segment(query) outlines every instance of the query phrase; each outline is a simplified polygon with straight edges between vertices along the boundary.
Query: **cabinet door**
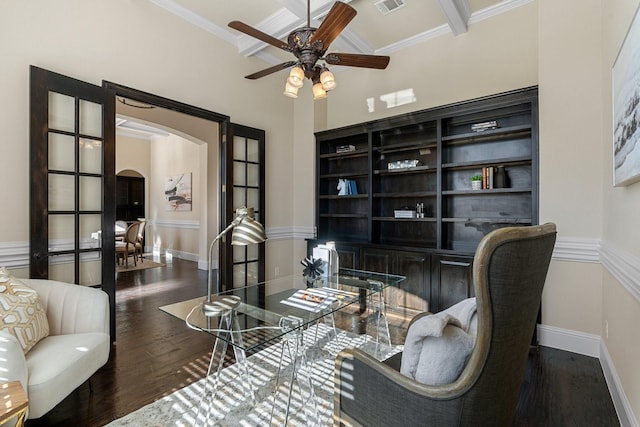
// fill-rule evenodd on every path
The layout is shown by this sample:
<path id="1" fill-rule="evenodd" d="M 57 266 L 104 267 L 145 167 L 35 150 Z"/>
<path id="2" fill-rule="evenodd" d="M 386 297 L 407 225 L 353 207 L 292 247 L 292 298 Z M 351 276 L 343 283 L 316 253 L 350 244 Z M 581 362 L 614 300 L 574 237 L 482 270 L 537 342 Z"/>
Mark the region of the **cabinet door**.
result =
<path id="1" fill-rule="evenodd" d="M 382 250 L 365 248 L 362 252 L 363 269 L 367 270 L 406 276 L 406 280 L 397 287 L 385 289 L 385 299 L 388 309 L 398 312 L 408 312 L 415 313 L 428 310 L 430 294 L 430 256 L 424 253 L 408 251 L 402 251 Z"/>
<path id="2" fill-rule="evenodd" d="M 474 292 L 472 276 L 472 257 L 447 256 L 433 255 L 432 289 L 432 304 L 431 311 L 435 312 L 443 310 L 466 298 L 474 296 Z"/>
<path id="3" fill-rule="evenodd" d="M 360 248 L 356 246 L 353 246 L 338 244 L 336 248 L 338 252 L 339 258 L 339 268 L 355 269 L 359 269 L 359 256 Z"/>
<path id="4" fill-rule="evenodd" d="M 416 312 L 429 311 L 430 289 L 430 255 L 424 253 L 414 252 L 394 252 L 394 263 L 393 270 L 395 274 L 400 274 L 406 276 L 406 280 L 401 283 L 399 287 L 389 289 L 388 302 L 390 306 L 396 309 Z"/>

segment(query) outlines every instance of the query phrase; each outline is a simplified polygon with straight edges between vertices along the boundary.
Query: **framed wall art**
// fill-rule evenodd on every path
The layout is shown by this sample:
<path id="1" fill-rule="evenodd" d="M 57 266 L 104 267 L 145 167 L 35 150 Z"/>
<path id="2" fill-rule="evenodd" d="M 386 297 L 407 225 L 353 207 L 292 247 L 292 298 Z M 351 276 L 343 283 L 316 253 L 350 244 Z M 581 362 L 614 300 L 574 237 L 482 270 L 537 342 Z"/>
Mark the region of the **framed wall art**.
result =
<path id="1" fill-rule="evenodd" d="M 165 210 L 170 211 L 192 211 L 192 192 L 191 185 L 192 173 L 184 173 L 166 177 L 165 184 L 165 195 L 166 199 Z"/>
<path id="2" fill-rule="evenodd" d="M 623 186 L 640 181 L 640 16 L 637 9 L 635 14 L 613 66 L 612 74 L 613 86 L 613 152 L 614 186 Z"/>

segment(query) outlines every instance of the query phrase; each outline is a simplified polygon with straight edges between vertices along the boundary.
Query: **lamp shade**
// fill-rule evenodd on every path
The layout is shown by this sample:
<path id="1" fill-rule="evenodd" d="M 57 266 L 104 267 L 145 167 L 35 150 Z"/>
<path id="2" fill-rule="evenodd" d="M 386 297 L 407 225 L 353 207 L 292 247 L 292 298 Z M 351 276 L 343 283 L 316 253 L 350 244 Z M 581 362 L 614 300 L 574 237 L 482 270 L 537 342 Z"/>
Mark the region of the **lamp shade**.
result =
<path id="1" fill-rule="evenodd" d="M 333 74 L 329 69 L 325 68 L 322 72 L 320 76 L 320 80 L 322 84 L 322 88 L 326 91 L 329 91 L 335 89 L 336 85 L 335 79 Z"/>
<path id="2" fill-rule="evenodd" d="M 293 86 L 287 81 L 283 94 L 289 97 L 293 98 L 297 98 L 298 96 L 298 88 L 297 88 Z"/>
<path id="3" fill-rule="evenodd" d="M 304 76 L 305 78 L 304 70 L 300 66 L 296 66 L 291 70 L 288 78 L 287 83 L 296 88 L 301 88 L 304 83 Z"/>
<path id="4" fill-rule="evenodd" d="M 325 98 L 327 97 L 326 91 L 322 88 L 322 83 L 318 82 L 314 84 L 312 89 L 313 93 L 313 99 L 315 100 Z"/>
<path id="5" fill-rule="evenodd" d="M 261 223 L 246 215 L 239 224 L 233 229 L 231 243 L 233 245 L 245 245 L 261 243 L 265 241 L 267 237 L 264 229 Z"/>

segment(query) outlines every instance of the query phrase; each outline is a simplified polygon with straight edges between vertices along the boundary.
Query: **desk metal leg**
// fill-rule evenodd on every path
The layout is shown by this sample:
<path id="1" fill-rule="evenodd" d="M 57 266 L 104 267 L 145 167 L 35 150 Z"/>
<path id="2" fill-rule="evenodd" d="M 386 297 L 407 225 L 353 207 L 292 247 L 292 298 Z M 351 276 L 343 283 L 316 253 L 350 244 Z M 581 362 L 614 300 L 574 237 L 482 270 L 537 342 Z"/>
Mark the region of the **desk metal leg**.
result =
<path id="1" fill-rule="evenodd" d="M 365 342 L 365 350 L 375 357 L 379 359 L 382 357 L 383 347 L 384 345 L 391 346 L 390 334 L 389 327 L 386 315 L 386 308 L 383 291 L 370 293 L 368 305 L 372 313 L 367 316 L 367 332 L 369 332 L 369 325 L 372 319 L 375 323 L 375 331 L 372 332 L 375 337 L 375 345 L 371 345 L 367 342 Z M 366 339 L 368 342 L 368 333 Z M 384 343 L 380 341 L 384 339 Z"/>
<path id="2" fill-rule="evenodd" d="M 276 380 L 274 403 L 272 408 L 270 425 L 274 425 L 274 418 L 277 405 L 278 407 L 277 396 L 279 385 L 279 380 L 286 351 L 292 363 L 287 395 L 286 405 L 284 409 L 284 421 L 282 425 L 286 426 L 289 419 L 294 382 L 297 383 L 301 402 L 301 410 L 305 415 L 307 426 L 318 426 L 320 422 L 320 418 L 318 408 L 318 404 L 312 380 L 312 365 L 307 361 L 305 345 L 303 339 L 303 329 L 299 327 L 294 331 L 285 335 L 283 339 L 280 358 Z"/>
<path id="3" fill-rule="evenodd" d="M 204 426 L 208 425 L 216 395 L 220 382 L 220 374 L 224 366 L 224 362 L 229 340 L 233 343 L 234 354 L 239 371 L 239 377 L 245 390 L 245 395 L 251 399 L 252 404 L 256 405 L 256 399 L 252 385 L 245 351 L 243 349 L 243 342 L 238 320 L 235 310 L 231 310 L 220 315 L 219 328 L 221 331 L 215 341 L 209 365 L 205 379 L 203 392 L 197 414 L 194 423 L 194 427 L 198 423 L 200 411 L 205 403 L 207 406 L 207 410 L 204 422 Z M 214 374 L 211 373 L 216 365 Z"/>
<path id="4" fill-rule="evenodd" d="M 220 337 L 228 338 L 230 332 L 220 332 L 218 337 L 215 340 L 207 373 L 205 378 L 203 390 L 200 403 L 194 422 L 194 426 L 198 426 L 200 411 L 206 403 L 207 410 L 203 425 L 208 426 L 214 400 L 220 380 L 219 376 L 224 364 L 224 360 L 228 344 L 226 339 Z M 229 327 L 228 317 L 225 315 L 221 317 L 219 326 L 221 330 Z M 215 374 L 211 374 L 215 363 L 217 357 L 218 360 Z"/>

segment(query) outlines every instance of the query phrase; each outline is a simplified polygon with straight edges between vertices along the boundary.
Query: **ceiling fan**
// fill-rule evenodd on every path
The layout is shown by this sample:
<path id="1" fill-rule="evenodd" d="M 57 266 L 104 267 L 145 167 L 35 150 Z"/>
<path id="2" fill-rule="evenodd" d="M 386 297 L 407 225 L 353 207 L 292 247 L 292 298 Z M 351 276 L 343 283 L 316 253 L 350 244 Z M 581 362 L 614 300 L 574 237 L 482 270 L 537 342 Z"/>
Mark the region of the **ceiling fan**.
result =
<path id="1" fill-rule="evenodd" d="M 307 0 L 307 25 L 292 31 L 288 36 L 286 43 L 240 21 L 231 21 L 228 26 L 271 45 L 292 53 L 297 59 L 276 65 L 246 76 L 247 79 L 257 79 L 288 68 L 294 66 L 289 75 L 284 94 L 291 97 L 297 97 L 298 89 L 303 86 L 305 76 L 313 82 L 314 99 L 326 97 L 326 92 L 336 87 L 334 76 L 324 64 L 318 64 L 318 61 L 323 61 L 327 64 L 377 69 L 385 69 L 391 59 L 387 56 L 341 53 L 326 53 L 329 46 L 339 35 L 357 13 L 353 7 L 339 1 L 335 2 L 318 29 L 310 26 L 310 0 Z"/>

